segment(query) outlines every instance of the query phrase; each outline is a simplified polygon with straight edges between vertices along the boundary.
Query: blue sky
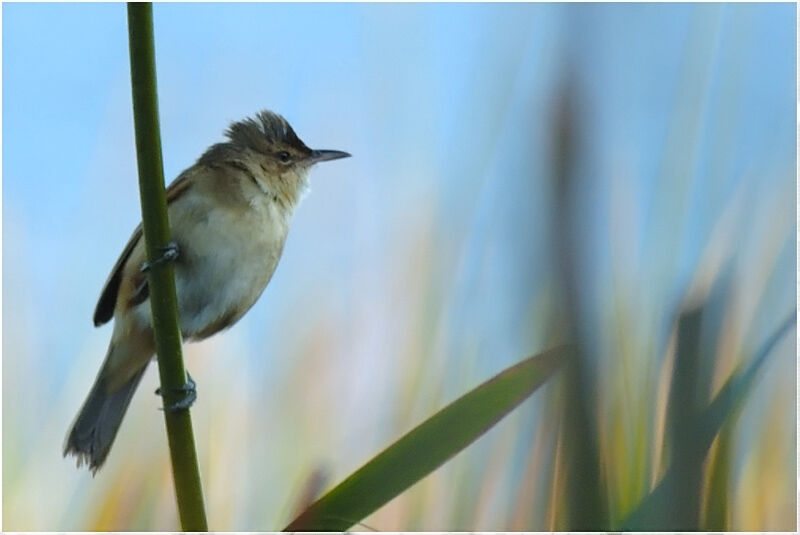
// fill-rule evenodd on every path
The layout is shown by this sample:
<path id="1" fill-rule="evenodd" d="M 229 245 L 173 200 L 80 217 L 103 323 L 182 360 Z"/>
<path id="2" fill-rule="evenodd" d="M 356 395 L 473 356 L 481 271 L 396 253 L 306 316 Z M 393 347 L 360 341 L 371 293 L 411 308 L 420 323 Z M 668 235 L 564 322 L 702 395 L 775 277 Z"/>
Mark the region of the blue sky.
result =
<path id="1" fill-rule="evenodd" d="M 794 164 L 794 8 L 790 5 L 574 5 L 165 4 L 154 6 L 165 171 L 168 182 L 220 136 L 227 123 L 266 107 L 284 113 L 309 145 L 350 151 L 355 158 L 315 170 L 314 191 L 300 211 L 287 249 L 291 272 L 313 290 L 337 293 L 345 310 L 355 287 L 336 283 L 364 261 L 374 270 L 386 269 L 388 241 L 402 234 L 416 205 L 430 203 L 442 247 L 467 247 L 456 279 L 473 286 L 489 242 L 503 254 L 494 277 L 528 284 L 525 273 L 543 273 L 535 252 L 542 233 L 531 232 L 532 248 L 517 248 L 514 228 L 529 209 L 544 210 L 542 190 L 514 177 L 546 172 L 547 129 L 565 58 L 572 57 L 585 104 L 586 155 L 579 165 L 587 175 L 605 176 L 621 164 L 631 176 L 636 227 L 631 257 L 652 273 L 677 257 L 680 265 L 658 284 L 671 293 L 689 277 L 714 223 L 738 184 L 751 179 L 757 191 L 777 187 Z M 32 322 L 54 306 L 75 312 L 53 326 L 43 342 L 61 370 L 90 328 L 89 317 L 105 275 L 139 218 L 131 115 L 125 9 L 122 4 L 9 4 L 3 6 L 3 162 L 5 285 L 19 277 L 30 290 L 24 295 Z M 607 181 L 595 180 L 585 192 L 587 223 L 601 235 L 607 230 Z M 496 317 L 502 325 L 530 300 L 499 282 L 489 293 L 504 292 Z M 600 264 L 586 280 L 601 289 L 608 250 L 599 239 L 587 254 Z M 283 282 L 265 295 L 276 303 L 297 298 L 299 289 Z M 253 309 L 258 324 L 275 320 L 280 304 Z M 685 209 L 687 227 L 679 234 L 664 216 Z M 341 228 L 344 233 L 319 238 L 320 228 Z M 678 162 L 666 171 L 675 174 L 665 179 L 663 168 L 669 157 Z"/>

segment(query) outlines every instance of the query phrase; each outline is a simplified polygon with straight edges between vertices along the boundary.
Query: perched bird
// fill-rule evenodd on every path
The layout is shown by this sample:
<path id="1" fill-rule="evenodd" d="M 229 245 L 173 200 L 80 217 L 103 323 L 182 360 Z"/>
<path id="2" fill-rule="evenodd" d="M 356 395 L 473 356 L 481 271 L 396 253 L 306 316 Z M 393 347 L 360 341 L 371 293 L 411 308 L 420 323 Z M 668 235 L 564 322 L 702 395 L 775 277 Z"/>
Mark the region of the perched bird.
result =
<path id="1" fill-rule="evenodd" d="M 202 340 L 234 324 L 251 308 L 268 284 L 279 261 L 294 210 L 308 186 L 308 172 L 315 163 L 351 156 L 347 152 L 309 149 L 282 116 L 263 110 L 254 117 L 232 123 L 226 133 L 227 141 L 211 146 L 194 165 L 182 172 L 166 189 L 168 213 L 172 243 L 163 258 L 173 261 L 181 333 L 184 340 Z M 123 250 L 104 286 L 94 313 L 94 325 L 99 326 L 114 318 L 114 327 L 107 353 L 93 386 L 67 434 L 63 455 L 75 454 L 79 466 L 85 463 L 94 473 L 104 463 L 131 399 L 155 351 L 149 295 L 145 246 L 140 223 Z"/>

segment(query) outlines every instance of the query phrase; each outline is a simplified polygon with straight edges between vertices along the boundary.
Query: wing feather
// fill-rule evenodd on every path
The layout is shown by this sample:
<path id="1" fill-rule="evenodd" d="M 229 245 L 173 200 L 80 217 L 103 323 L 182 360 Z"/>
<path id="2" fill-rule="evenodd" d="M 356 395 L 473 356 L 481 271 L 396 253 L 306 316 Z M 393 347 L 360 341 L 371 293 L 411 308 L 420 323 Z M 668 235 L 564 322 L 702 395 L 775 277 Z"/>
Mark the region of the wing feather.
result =
<path id="1" fill-rule="evenodd" d="M 113 316 L 125 265 L 134 249 L 142 237 L 142 227 L 141 222 L 136 228 L 113 268 L 105 284 L 95 309 L 93 320 L 95 326 L 99 326 L 109 321 Z M 166 189 L 166 198 L 168 204 L 175 200 L 188 189 L 191 183 L 188 179 L 189 173 L 185 171 Z M 148 291 L 146 279 L 143 286 L 137 289 L 137 295 L 147 296 Z"/>

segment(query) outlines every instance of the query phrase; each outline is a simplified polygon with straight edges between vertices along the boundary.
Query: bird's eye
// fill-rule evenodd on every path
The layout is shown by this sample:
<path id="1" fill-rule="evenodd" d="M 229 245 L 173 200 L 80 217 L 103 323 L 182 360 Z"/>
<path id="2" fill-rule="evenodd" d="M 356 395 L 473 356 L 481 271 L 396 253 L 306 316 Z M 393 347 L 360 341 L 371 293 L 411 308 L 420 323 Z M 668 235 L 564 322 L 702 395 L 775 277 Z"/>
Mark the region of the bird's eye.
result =
<path id="1" fill-rule="evenodd" d="M 277 154 L 277 155 L 279 159 L 282 163 L 289 163 L 291 160 L 291 155 L 286 151 L 282 151 Z"/>

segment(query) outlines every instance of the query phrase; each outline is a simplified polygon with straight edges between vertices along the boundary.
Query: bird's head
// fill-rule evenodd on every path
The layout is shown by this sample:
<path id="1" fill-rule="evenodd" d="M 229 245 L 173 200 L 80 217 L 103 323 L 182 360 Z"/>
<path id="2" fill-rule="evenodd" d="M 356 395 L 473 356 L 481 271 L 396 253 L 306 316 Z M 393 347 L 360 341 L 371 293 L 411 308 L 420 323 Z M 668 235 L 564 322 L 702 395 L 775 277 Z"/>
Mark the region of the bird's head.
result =
<path id="1" fill-rule="evenodd" d="M 265 110 L 249 118 L 232 123 L 226 132 L 229 141 L 226 145 L 241 156 L 262 189 L 278 196 L 280 200 L 294 205 L 308 185 L 307 178 L 309 169 L 316 163 L 349 157 L 348 153 L 335 150 L 318 150 L 309 148 L 297 135 L 286 119 L 278 114 Z"/>

